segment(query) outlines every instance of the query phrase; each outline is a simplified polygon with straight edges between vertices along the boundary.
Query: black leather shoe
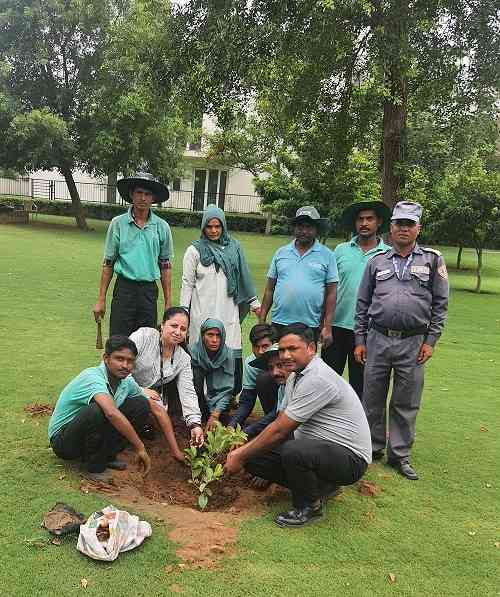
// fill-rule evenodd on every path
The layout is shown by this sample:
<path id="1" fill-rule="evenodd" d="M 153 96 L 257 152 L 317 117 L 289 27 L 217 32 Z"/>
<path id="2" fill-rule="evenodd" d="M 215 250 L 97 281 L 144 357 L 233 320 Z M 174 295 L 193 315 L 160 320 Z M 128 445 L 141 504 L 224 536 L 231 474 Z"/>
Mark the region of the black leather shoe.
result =
<path id="1" fill-rule="evenodd" d="M 387 463 L 394 468 L 403 476 L 410 480 L 414 480 L 415 481 L 419 479 L 418 475 L 416 472 L 407 460 L 392 460 Z"/>
<path id="2" fill-rule="evenodd" d="M 275 519 L 275 523 L 281 527 L 287 527 L 292 528 L 301 527 L 309 523 L 313 522 L 322 518 L 323 514 L 323 510 L 321 502 L 316 506 L 306 506 L 300 509 L 293 509 L 289 511 L 278 514 Z"/>
<path id="3" fill-rule="evenodd" d="M 376 461 L 381 460 L 384 456 L 384 450 L 377 450 L 372 452 L 372 461 Z"/>

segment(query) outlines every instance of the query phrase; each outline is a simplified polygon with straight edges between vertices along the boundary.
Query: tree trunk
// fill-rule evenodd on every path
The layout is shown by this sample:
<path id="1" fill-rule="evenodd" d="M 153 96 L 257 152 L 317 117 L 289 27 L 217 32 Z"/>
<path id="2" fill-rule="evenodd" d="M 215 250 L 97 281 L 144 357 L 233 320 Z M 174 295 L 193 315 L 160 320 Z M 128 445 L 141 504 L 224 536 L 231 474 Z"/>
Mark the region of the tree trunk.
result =
<path id="1" fill-rule="evenodd" d="M 482 247 L 476 247 L 477 260 L 476 277 L 476 285 L 475 292 L 480 294 L 481 290 L 481 280 L 482 258 L 482 251 L 483 251 Z"/>
<path id="2" fill-rule="evenodd" d="M 85 231 L 89 230 L 87 224 L 85 215 L 78 191 L 74 180 L 71 168 L 65 165 L 59 168 L 65 179 L 70 195 L 72 203 L 73 213 L 78 228 Z"/>
<path id="3" fill-rule="evenodd" d="M 116 196 L 117 172 L 110 172 L 107 176 L 107 203 L 114 204 L 116 203 Z"/>
<path id="4" fill-rule="evenodd" d="M 383 131 L 383 166 L 382 173 L 383 201 L 391 210 L 399 199 L 399 193 L 402 180 L 401 174 L 398 170 L 398 164 L 401 164 L 404 158 L 403 143 L 404 134 L 406 127 L 406 97 L 404 106 L 396 104 L 390 100 L 386 100 L 384 104 Z M 402 87 L 405 83 L 400 81 Z"/>
<path id="5" fill-rule="evenodd" d="M 405 155 L 408 95 L 407 83 L 408 61 L 406 54 L 408 43 L 408 18 L 409 10 L 408 1 L 397 2 L 393 9 L 389 9 L 386 13 L 378 13 L 383 22 L 383 37 L 381 41 L 384 46 L 381 58 L 383 62 L 385 81 L 389 94 L 384 100 L 383 129 L 381 148 L 382 191 L 384 203 L 391 209 L 399 199 L 400 188 L 403 180 L 402 167 Z"/>
<path id="6" fill-rule="evenodd" d="M 459 270 L 460 270 L 461 266 L 461 262 L 463 247 L 461 246 L 459 246 L 456 263 L 456 269 Z"/>
<path id="7" fill-rule="evenodd" d="M 265 231 L 265 235 L 269 235 L 271 234 L 272 224 L 272 213 L 270 212 L 269 211 L 266 215 L 266 222 Z"/>

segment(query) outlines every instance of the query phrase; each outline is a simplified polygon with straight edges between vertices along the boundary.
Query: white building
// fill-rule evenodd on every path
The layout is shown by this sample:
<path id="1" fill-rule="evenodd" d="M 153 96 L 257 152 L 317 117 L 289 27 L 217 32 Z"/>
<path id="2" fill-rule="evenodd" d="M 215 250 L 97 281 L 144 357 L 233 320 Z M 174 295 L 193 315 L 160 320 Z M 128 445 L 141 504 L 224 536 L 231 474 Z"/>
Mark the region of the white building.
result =
<path id="1" fill-rule="evenodd" d="M 253 213 L 260 213 L 260 199 L 255 190 L 253 182 L 254 178 L 249 172 L 236 168 L 228 168 L 206 159 L 207 143 L 203 135 L 200 142 L 188 144 L 183 159 L 184 173 L 183 178 L 169 182 L 170 198 L 165 207 L 201 211 L 208 203 L 214 203 L 228 212 Z M 57 170 L 45 171 L 41 170 L 30 173 L 29 180 L 0 182 L 0 194 L 16 194 L 42 198 L 70 200 L 70 196 L 63 177 Z M 74 170 L 74 176 L 82 201 L 87 202 L 107 202 L 107 177 L 93 177 L 82 171 Z M 214 119 L 204 114 L 202 125 L 203 134 L 211 134 L 216 126 Z"/>

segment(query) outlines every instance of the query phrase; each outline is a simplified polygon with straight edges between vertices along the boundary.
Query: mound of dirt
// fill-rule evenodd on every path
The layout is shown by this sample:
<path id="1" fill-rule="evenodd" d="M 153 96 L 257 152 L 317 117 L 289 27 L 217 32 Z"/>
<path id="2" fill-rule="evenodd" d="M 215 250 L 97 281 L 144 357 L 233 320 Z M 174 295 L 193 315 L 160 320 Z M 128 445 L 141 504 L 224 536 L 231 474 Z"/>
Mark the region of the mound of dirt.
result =
<path id="1" fill-rule="evenodd" d="M 197 508 L 198 490 L 189 481 L 191 468 L 174 460 L 163 437 L 158 431 L 154 440 L 144 441 L 152 462 L 152 469 L 145 479 L 137 468 L 134 451 L 126 450 L 118 456 L 130 465 L 123 471 L 113 471 L 113 485 L 106 485 L 83 480 L 80 488 L 84 492 L 94 491 L 108 495 L 111 500 L 130 510 L 138 510 L 155 517 L 158 522 L 165 522 L 169 528 L 168 537 L 179 544 L 177 555 L 183 563 L 166 566 L 166 574 L 176 573 L 189 568 L 216 568 L 220 559 L 233 553 L 239 527 L 245 517 L 263 512 L 267 503 L 288 498 L 288 491 L 273 484 L 265 491 L 249 487 L 249 476 L 245 474 L 224 479 L 220 482 L 212 484 L 213 494 L 206 509 L 202 512 Z M 183 424 L 174 423 L 180 449 L 188 446 L 187 430 Z"/>
<path id="2" fill-rule="evenodd" d="M 178 462 L 171 457 L 168 447 L 161 433 L 157 431 L 153 440 L 145 440 L 146 448 L 151 458 L 152 465 L 151 470 L 146 478 L 141 475 L 135 462 L 135 454 L 129 450 L 123 451 L 119 458 L 130 464 L 125 471 L 113 471 L 114 486 L 118 489 L 118 493 L 131 496 L 135 499 L 140 497 L 151 503 L 184 506 L 196 508 L 199 493 L 195 486 L 189 483 L 191 477 L 189 466 Z M 258 506 L 262 501 L 263 492 L 257 492 L 248 488 L 248 475 L 243 474 L 235 477 L 224 477 L 222 481 L 211 484 L 213 494 L 205 511 L 215 511 L 226 510 L 230 507 L 251 509 Z M 187 429 L 182 421 L 174 419 L 173 422 L 179 447 L 183 449 L 189 445 Z"/>
<path id="3" fill-rule="evenodd" d="M 152 464 L 151 471 L 147 477 L 143 477 L 136 466 L 134 453 L 127 450 L 120 455 L 120 459 L 126 461 L 129 465 L 125 471 L 113 471 L 113 477 L 114 484 L 121 492 L 130 493 L 136 493 L 153 503 L 196 507 L 198 496 L 197 488 L 188 482 L 191 477 L 189 467 L 174 460 L 171 456 L 165 443 L 160 437 L 152 441 L 146 443 L 146 448 L 151 458 Z M 213 494 L 206 509 L 208 511 L 227 509 L 239 498 L 245 488 L 245 480 L 240 477 L 224 478 L 222 482 L 212 484 Z M 256 503 L 262 499 L 262 492 L 259 499 L 255 492 L 251 492 Z"/>

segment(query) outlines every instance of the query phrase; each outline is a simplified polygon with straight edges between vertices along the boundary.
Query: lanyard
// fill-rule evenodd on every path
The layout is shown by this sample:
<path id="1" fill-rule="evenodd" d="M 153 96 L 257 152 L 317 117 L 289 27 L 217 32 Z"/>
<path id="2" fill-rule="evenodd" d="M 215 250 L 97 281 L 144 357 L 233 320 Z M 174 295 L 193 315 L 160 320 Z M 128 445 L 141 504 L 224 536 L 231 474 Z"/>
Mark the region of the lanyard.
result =
<path id="1" fill-rule="evenodd" d="M 398 263 L 398 261 L 394 255 L 393 258 L 393 263 L 395 271 L 396 274 L 399 280 L 403 280 L 405 276 L 408 267 L 411 263 L 413 259 L 413 253 L 411 253 L 406 259 L 404 263 L 402 272 L 400 274 Z"/>
<path id="2" fill-rule="evenodd" d="M 162 402 L 165 406 L 167 404 L 168 396 L 165 396 L 164 372 L 163 365 L 163 346 L 160 338 L 159 342 L 160 364 L 160 394 Z M 171 365 L 173 365 L 173 362 L 175 350 L 175 345 L 172 353 L 171 360 Z"/>

